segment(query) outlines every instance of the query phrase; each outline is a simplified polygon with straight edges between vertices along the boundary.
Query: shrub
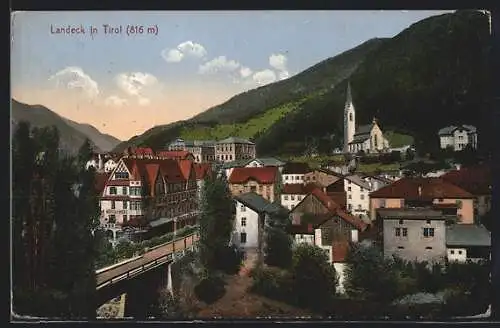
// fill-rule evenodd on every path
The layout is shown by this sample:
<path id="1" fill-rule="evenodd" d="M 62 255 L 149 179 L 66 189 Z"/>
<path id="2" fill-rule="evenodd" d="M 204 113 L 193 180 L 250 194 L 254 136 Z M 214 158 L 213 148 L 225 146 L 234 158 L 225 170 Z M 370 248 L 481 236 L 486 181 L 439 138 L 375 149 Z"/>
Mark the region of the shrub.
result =
<path id="1" fill-rule="evenodd" d="M 217 265 L 217 269 L 222 271 L 225 273 L 232 275 L 238 273 L 241 267 L 243 260 L 244 253 L 237 248 L 233 246 L 229 246 L 221 249 L 216 252 Z"/>
<path id="2" fill-rule="evenodd" d="M 274 267 L 259 267 L 251 271 L 251 275 L 253 278 L 253 283 L 251 287 L 252 292 L 280 301 L 285 301 L 288 303 L 294 303 L 293 290 L 293 282 L 291 276 L 287 271 Z"/>
<path id="3" fill-rule="evenodd" d="M 194 290 L 197 298 L 202 301 L 208 304 L 212 304 L 219 299 L 225 294 L 225 290 L 224 281 L 219 277 L 208 277 L 200 281 L 200 283 L 195 286 Z"/>

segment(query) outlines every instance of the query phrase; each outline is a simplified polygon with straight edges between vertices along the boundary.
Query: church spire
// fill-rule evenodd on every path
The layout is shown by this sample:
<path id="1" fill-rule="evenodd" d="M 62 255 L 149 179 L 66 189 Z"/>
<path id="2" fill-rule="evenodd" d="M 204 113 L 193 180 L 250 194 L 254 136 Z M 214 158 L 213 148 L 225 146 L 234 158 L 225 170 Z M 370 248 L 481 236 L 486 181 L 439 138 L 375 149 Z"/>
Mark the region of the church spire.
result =
<path id="1" fill-rule="evenodd" d="M 346 107 L 348 107 L 352 102 L 351 85 L 349 80 L 348 82 L 347 90 L 346 103 Z"/>

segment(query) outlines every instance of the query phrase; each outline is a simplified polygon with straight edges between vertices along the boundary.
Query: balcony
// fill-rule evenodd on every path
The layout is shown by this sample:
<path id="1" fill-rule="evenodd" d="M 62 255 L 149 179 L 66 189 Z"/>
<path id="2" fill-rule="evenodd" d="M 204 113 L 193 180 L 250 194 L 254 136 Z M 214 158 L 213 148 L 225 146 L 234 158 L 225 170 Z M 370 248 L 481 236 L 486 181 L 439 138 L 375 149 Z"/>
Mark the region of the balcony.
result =
<path id="1" fill-rule="evenodd" d="M 172 222 L 182 221 L 182 220 L 191 218 L 199 215 L 201 211 L 195 211 L 171 217 L 161 217 L 153 220 L 149 222 L 150 227 L 155 227 Z"/>

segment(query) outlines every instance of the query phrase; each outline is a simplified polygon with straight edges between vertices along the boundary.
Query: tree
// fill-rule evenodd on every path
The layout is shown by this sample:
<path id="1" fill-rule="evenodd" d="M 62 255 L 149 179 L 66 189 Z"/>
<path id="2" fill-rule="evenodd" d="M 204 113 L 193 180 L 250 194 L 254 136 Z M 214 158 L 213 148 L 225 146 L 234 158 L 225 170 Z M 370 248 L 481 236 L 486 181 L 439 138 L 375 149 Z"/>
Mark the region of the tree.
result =
<path id="1" fill-rule="evenodd" d="M 199 254 L 201 263 L 209 275 L 218 270 L 219 265 L 219 261 L 224 259 L 217 258 L 217 254 L 221 253 L 223 249 L 228 247 L 230 240 L 233 227 L 235 208 L 229 189 L 226 182 L 223 177 L 214 175 L 212 176 L 207 176 L 203 185 L 201 207 L 200 224 Z"/>
<path id="2" fill-rule="evenodd" d="M 295 295 L 300 306 L 306 307 L 322 313 L 329 313 L 332 309 L 332 304 L 335 296 L 338 279 L 337 275 L 333 266 L 328 263 L 328 259 L 324 251 L 320 247 L 304 244 L 300 244 L 294 250 L 291 273 L 294 284 Z"/>
<path id="3" fill-rule="evenodd" d="M 348 294 L 353 297 L 371 300 L 388 301 L 393 299 L 397 291 L 395 271 L 393 269 L 394 262 L 384 258 L 382 253 L 377 247 L 371 246 L 365 246 L 360 244 L 353 246 L 348 254 L 347 261 L 345 287 Z"/>
<path id="4" fill-rule="evenodd" d="M 267 265 L 276 266 L 282 268 L 286 268 L 290 266 L 292 259 L 292 241 L 288 231 L 291 223 L 288 215 L 285 211 L 281 211 L 271 216 L 269 224 L 265 228 L 265 247 L 264 251 L 265 255 L 264 261 Z"/>

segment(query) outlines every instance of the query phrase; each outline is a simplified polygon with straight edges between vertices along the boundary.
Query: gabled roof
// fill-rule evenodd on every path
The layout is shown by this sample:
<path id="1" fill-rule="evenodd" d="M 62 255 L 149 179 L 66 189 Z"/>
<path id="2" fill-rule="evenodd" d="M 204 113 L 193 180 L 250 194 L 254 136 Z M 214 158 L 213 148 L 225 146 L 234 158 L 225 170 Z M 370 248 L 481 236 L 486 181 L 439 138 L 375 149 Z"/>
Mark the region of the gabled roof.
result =
<path id="1" fill-rule="evenodd" d="M 300 183 L 296 183 L 298 184 L 284 184 L 282 190 L 282 194 L 292 194 L 305 195 L 310 193 L 314 189 L 319 187 L 317 184 L 313 183 L 309 183 L 305 185 Z"/>
<path id="2" fill-rule="evenodd" d="M 353 140 L 348 144 L 355 144 L 364 142 L 370 138 L 370 135 L 368 134 L 358 134 L 353 137 Z"/>
<path id="3" fill-rule="evenodd" d="M 403 219 L 409 220 L 413 219 L 418 220 L 424 220 L 429 219 L 438 220 L 440 219 L 445 220 L 446 216 L 440 211 L 436 209 L 424 208 L 377 208 L 377 214 L 383 219 L 393 220 L 396 219 L 398 220 Z"/>
<path id="4" fill-rule="evenodd" d="M 225 169 L 233 168 L 238 167 L 243 167 L 249 164 L 252 160 L 253 159 L 240 159 L 242 160 L 237 160 L 229 162 L 226 162 L 222 164 L 222 168 Z"/>
<path id="5" fill-rule="evenodd" d="M 369 183 L 362 179 L 359 175 L 354 174 L 352 175 L 347 175 L 343 177 L 345 179 L 367 190 L 369 190 L 371 189 Z"/>
<path id="6" fill-rule="evenodd" d="M 261 165 L 266 166 L 282 166 L 286 163 L 284 162 L 283 162 L 278 159 L 271 157 L 268 157 L 264 158 L 257 158 L 249 160 L 246 165 L 250 164 L 252 161 L 256 161 L 260 163 Z"/>
<path id="7" fill-rule="evenodd" d="M 277 167 L 253 167 L 249 168 L 245 167 L 235 167 L 232 171 L 230 176 L 228 180 L 230 184 L 238 184 L 243 183 L 251 179 L 255 180 L 262 184 L 271 184 L 275 182 L 278 174 L 279 174 Z"/>
<path id="8" fill-rule="evenodd" d="M 406 177 L 408 178 L 403 178 L 389 185 L 385 186 L 369 194 L 371 198 L 397 198 L 417 200 L 422 199 L 434 199 L 438 198 L 459 199 L 464 199 L 475 198 L 472 194 L 440 178 L 428 177 L 430 178 L 414 178 Z"/>
<path id="9" fill-rule="evenodd" d="M 446 227 L 446 244 L 448 247 L 471 246 L 484 246 L 486 247 L 491 246 L 491 233 L 483 226 L 472 224 L 457 224 Z"/>
<path id="10" fill-rule="evenodd" d="M 477 128 L 471 125 L 459 125 L 457 126 L 453 125 L 441 129 L 438 131 L 438 135 L 441 136 L 449 135 L 453 134 L 454 131 L 458 129 L 462 129 L 468 132 L 469 133 L 475 133 Z"/>
<path id="11" fill-rule="evenodd" d="M 192 157 L 192 154 L 190 152 L 186 151 L 164 151 L 166 150 L 157 152 L 157 156 L 165 158 L 178 159 L 186 159 L 191 155 Z"/>
<path id="12" fill-rule="evenodd" d="M 279 213 L 281 211 L 286 212 L 286 209 L 280 206 L 279 204 L 270 202 L 261 196 L 253 192 L 241 194 L 233 197 L 235 199 L 256 212 L 260 214 L 264 213 L 273 214 Z"/>
<path id="13" fill-rule="evenodd" d="M 194 167 L 196 175 L 196 179 L 198 180 L 202 180 L 208 175 L 211 173 L 211 164 L 209 163 L 194 163 Z"/>
<path id="14" fill-rule="evenodd" d="M 329 169 L 323 168 L 313 168 L 315 169 L 311 169 L 308 173 L 319 172 L 325 173 L 325 174 L 341 178 L 345 176 L 341 174 L 333 171 Z"/>
<path id="15" fill-rule="evenodd" d="M 373 123 L 371 124 L 361 125 L 356 129 L 355 134 L 354 136 L 366 134 L 370 134 L 373 127 Z"/>
<path id="16" fill-rule="evenodd" d="M 491 172 L 491 167 L 488 165 L 480 165 L 473 167 L 461 168 L 460 170 L 456 170 L 450 171 L 441 176 L 442 179 L 455 185 L 460 187 L 465 190 L 475 195 L 486 195 L 491 194 L 491 188 L 493 180 Z"/>
<path id="17" fill-rule="evenodd" d="M 237 137 L 231 137 L 218 141 L 219 144 L 227 144 L 232 143 L 247 144 L 254 145 L 254 143 L 246 139 Z"/>
<path id="18" fill-rule="evenodd" d="M 310 167 L 307 163 L 295 162 L 286 162 L 284 166 L 282 173 L 283 174 L 305 174 L 311 171 Z"/>

